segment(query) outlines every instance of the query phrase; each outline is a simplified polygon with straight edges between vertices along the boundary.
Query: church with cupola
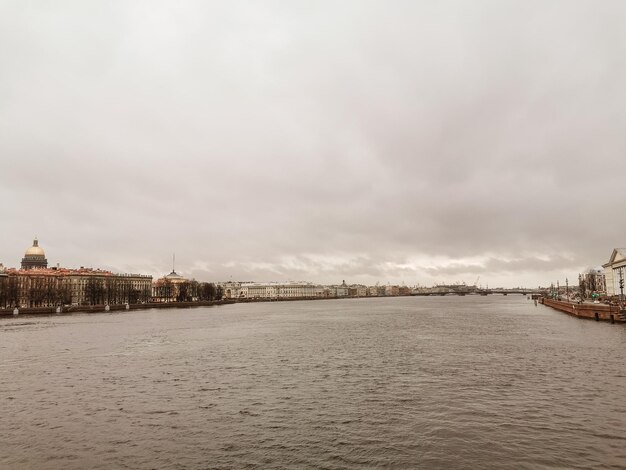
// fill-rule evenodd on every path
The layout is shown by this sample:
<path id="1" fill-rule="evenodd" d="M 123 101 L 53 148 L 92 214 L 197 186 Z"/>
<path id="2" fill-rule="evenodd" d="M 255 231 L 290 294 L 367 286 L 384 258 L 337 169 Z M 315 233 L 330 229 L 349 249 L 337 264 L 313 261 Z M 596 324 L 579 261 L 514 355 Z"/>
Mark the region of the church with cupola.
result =
<path id="1" fill-rule="evenodd" d="M 44 250 L 39 246 L 38 240 L 39 239 L 35 238 L 31 247 L 26 250 L 25 255 L 22 259 L 21 264 L 21 268 L 25 270 L 34 269 L 43 269 L 47 268 L 48 264 L 45 254 Z"/>
<path id="2" fill-rule="evenodd" d="M 38 239 L 34 238 L 32 246 L 27 249 L 21 263 L 21 269 L 6 269 L 0 263 L 0 308 L 29 308 L 71 305 L 117 305 L 145 303 L 151 301 L 152 276 L 139 274 L 119 274 L 106 270 L 81 267 L 77 269 L 61 267 L 57 265 L 49 269 L 45 252 L 39 245 Z"/>

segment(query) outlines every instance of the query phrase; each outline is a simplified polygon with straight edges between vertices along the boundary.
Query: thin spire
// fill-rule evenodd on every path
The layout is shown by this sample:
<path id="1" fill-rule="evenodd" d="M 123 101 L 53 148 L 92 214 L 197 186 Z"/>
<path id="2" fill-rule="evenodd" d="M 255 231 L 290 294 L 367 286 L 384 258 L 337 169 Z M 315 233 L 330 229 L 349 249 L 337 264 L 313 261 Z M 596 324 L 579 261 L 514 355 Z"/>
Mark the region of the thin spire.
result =
<path id="1" fill-rule="evenodd" d="M 173 268 L 172 272 L 175 272 L 175 253 L 173 253 L 173 263 L 172 261 L 173 265 L 172 263 Z"/>

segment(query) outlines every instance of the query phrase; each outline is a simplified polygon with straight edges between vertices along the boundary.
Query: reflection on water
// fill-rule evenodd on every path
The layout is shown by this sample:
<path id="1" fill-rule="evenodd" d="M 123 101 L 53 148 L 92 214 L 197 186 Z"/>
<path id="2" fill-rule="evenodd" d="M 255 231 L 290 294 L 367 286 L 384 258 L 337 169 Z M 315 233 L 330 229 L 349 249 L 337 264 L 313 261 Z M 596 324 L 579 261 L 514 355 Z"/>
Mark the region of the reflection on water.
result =
<path id="1" fill-rule="evenodd" d="M 410 468 L 626 468 L 626 327 L 575 319 L 519 297 L 465 297 L 369 299 L 247 304 L 209 308 L 33 318 L 0 319 L 0 468 L 352 468 L 375 467 Z"/>

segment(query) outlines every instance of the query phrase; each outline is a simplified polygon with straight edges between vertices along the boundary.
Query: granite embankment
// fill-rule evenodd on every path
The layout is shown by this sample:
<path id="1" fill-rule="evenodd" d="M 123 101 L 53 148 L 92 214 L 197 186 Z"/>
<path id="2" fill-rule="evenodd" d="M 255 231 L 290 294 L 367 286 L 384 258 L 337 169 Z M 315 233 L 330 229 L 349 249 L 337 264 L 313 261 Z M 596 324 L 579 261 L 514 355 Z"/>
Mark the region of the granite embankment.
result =
<path id="1" fill-rule="evenodd" d="M 612 323 L 626 323 L 626 316 L 623 310 L 620 312 L 619 307 L 615 305 L 582 303 L 581 304 L 564 301 L 555 300 L 544 298 L 540 301 L 545 305 L 577 317 L 599 321 L 608 321 Z"/>
<path id="2" fill-rule="evenodd" d="M 184 308 L 219 305 L 234 303 L 234 300 L 223 299 L 225 300 L 213 301 L 180 302 L 131 304 L 127 306 L 126 304 L 116 305 L 109 305 L 107 310 L 107 305 L 86 305 L 64 306 L 58 311 L 59 307 L 44 307 L 18 308 L 19 315 L 47 315 L 61 313 L 65 314 L 72 313 L 97 313 L 130 310 L 138 310 L 155 308 L 159 309 L 168 308 Z M 14 315 L 14 308 L 8 309 L 0 309 L 0 316 Z"/>
<path id="3" fill-rule="evenodd" d="M 136 304 L 131 304 L 109 305 L 107 310 L 107 305 L 102 304 L 98 305 L 79 305 L 59 307 L 42 307 L 18 308 L 18 315 L 48 315 L 78 313 L 101 313 L 130 310 L 159 309 L 184 308 L 224 305 L 238 303 L 289 301 L 312 300 L 324 300 L 337 299 L 333 297 L 293 297 L 291 298 L 261 299 L 262 298 L 244 299 L 226 299 L 210 301 L 174 302 L 160 302 Z M 7 308 L 5 309 L 0 309 L 0 317 L 14 315 L 14 308 Z"/>

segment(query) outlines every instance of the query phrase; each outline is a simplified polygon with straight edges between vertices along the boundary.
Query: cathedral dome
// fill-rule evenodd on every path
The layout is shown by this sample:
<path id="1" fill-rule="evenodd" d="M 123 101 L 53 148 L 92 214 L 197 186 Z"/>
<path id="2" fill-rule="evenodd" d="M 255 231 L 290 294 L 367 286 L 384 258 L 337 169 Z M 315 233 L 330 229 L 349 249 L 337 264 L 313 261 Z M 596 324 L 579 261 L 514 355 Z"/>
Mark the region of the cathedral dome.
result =
<path id="1" fill-rule="evenodd" d="M 42 248 L 38 246 L 38 242 L 35 238 L 33 246 L 27 249 L 25 253 L 25 256 L 45 256 L 45 252 Z"/>
<path id="2" fill-rule="evenodd" d="M 24 257 L 22 260 L 22 269 L 43 268 L 47 268 L 47 261 L 45 257 L 45 253 L 43 249 L 39 247 L 37 237 L 33 241 L 33 246 L 27 249 Z"/>

